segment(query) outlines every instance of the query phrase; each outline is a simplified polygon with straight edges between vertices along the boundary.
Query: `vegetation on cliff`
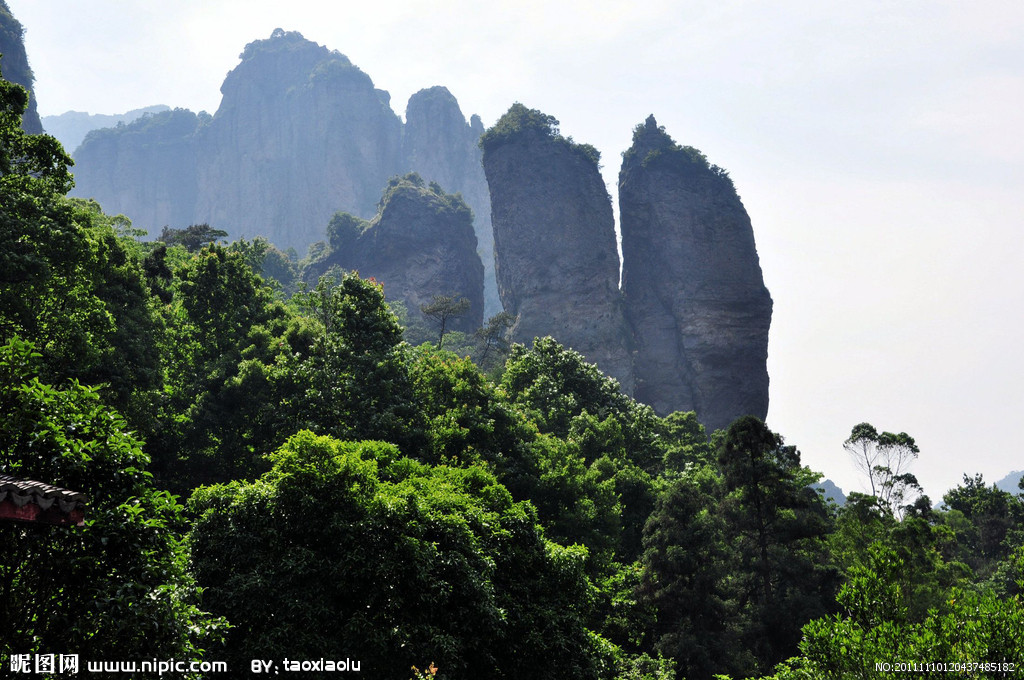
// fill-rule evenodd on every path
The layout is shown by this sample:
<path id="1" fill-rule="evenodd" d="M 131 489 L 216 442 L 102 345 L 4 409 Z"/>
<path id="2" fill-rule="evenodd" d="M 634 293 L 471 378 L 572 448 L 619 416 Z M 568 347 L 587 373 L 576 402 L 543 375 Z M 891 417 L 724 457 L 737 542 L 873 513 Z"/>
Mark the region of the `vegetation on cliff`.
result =
<path id="1" fill-rule="evenodd" d="M 645 168 L 665 169 L 685 176 L 706 175 L 720 180 L 731 190 L 735 189 L 727 170 L 711 163 L 701 151 L 693 147 L 679 145 L 666 132 L 664 126 L 658 126 L 652 114 L 644 123 L 637 125 L 634 130 L 631 147 L 623 153 L 623 166 L 638 164 Z"/>
<path id="2" fill-rule="evenodd" d="M 559 134 L 559 122 L 555 117 L 534 109 L 530 109 L 517 101 L 498 121 L 481 136 L 480 145 L 486 151 L 492 151 L 502 144 L 511 143 L 518 139 L 541 139 L 554 141 L 591 162 L 596 167 L 600 165 L 600 152 L 590 144 L 574 142 L 573 137 L 564 137 Z"/>
<path id="3" fill-rule="evenodd" d="M 404 320 L 419 327 L 429 323 L 431 316 L 424 311 L 439 298 L 466 299 L 466 307 L 455 314 L 444 314 L 445 322 L 452 321 L 450 329 L 469 334 L 482 325 L 484 309 L 484 269 L 477 252 L 477 242 L 473 226 L 473 214 L 460 194 L 448 194 L 435 182 L 428 183 L 415 172 L 389 179 L 377 204 L 377 214 L 369 221 L 344 212 L 335 213 L 327 227 L 327 247 L 320 250 L 305 264 L 303 275 L 310 284 L 331 268 L 356 271 L 366 278 L 372 278 L 384 285 L 389 301 L 402 305 Z"/>

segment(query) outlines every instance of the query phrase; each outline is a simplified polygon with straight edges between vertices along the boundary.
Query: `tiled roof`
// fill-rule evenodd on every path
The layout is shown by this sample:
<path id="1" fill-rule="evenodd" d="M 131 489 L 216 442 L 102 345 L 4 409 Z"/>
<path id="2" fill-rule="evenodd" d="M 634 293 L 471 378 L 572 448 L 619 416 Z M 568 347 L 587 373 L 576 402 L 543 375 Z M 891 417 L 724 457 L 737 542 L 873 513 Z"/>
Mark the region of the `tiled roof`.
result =
<path id="1" fill-rule="evenodd" d="M 0 474 L 0 519 L 7 519 L 54 524 L 67 524 L 80 525 L 84 524 L 84 513 L 86 502 L 85 494 L 72 491 L 40 482 L 20 479 L 6 474 Z"/>

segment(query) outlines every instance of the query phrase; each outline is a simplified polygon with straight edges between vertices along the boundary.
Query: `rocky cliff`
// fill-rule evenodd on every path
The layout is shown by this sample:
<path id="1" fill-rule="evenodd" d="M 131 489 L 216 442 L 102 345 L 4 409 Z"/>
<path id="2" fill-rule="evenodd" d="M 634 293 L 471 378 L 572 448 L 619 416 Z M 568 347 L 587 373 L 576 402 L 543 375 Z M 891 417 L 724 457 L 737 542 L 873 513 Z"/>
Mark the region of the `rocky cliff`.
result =
<path id="1" fill-rule="evenodd" d="M 694 410 L 708 430 L 725 427 L 736 417 L 749 414 L 764 418 L 768 408 L 767 342 L 773 302 L 764 284 L 749 218 L 727 174 L 694 149 L 677 145 L 652 116 L 635 130 L 633 145 L 625 154 L 619 178 L 619 193 L 623 259 L 622 288 L 636 349 L 636 398 L 663 414 L 678 410 Z"/>
<path id="2" fill-rule="evenodd" d="M 322 235 L 324 227 L 336 211 L 342 208 L 361 217 L 371 217 L 381 189 L 400 166 L 401 122 L 390 108 L 388 93 L 375 89 L 371 79 L 343 55 L 304 39 L 299 33 L 278 30 L 268 39 L 247 44 L 239 65 L 229 73 L 221 89 L 222 102 L 212 121 L 198 133 L 197 179 L 200 188 L 193 219 L 228 231 L 232 237 L 264 236 L 280 247 L 302 249 Z"/>
<path id="3" fill-rule="evenodd" d="M 470 209 L 459 196 L 446 193 L 434 182 L 428 184 L 418 175 L 414 173 L 390 181 L 380 201 L 380 210 L 372 220 L 366 221 L 347 213 L 336 213 L 328 228 L 329 252 L 306 271 L 310 282 L 333 266 L 356 271 L 365 278 L 372 277 L 383 284 L 386 299 L 404 302 L 411 318 L 422 320 L 420 306 L 431 302 L 433 297 L 450 295 L 467 298 L 470 303 L 469 312 L 449 323 L 448 329 L 471 333 L 483 324 L 483 266 L 478 255 Z"/>
<path id="4" fill-rule="evenodd" d="M 89 132 L 75 154 L 76 165 L 73 169 L 77 183 L 72 195 L 96 198 L 108 213 L 126 213 L 139 228 L 147 229 L 150 237 L 155 239 L 163 225 L 188 225 L 198 221 L 194 219 L 199 190 L 196 168 L 197 162 L 197 131 L 211 120 L 207 114 L 195 114 L 182 108 L 143 117 L 115 128 L 104 128 Z"/>
<path id="5" fill-rule="evenodd" d="M 0 72 L 5 80 L 23 86 L 29 93 L 29 103 L 22 120 L 22 129 L 31 134 L 41 134 L 43 129 L 38 112 L 34 90 L 34 76 L 30 67 L 24 43 L 24 29 L 11 12 L 5 0 L 0 0 L 0 60 Z"/>
<path id="6" fill-rule="evenodd" d="M 633 384 L 629 340 L 618 284 L 619 267 L 611 202 L 598 168 L 598 153 L 592 146 L 576 144 L 558 135 L 556 119 L 516 103 L 482 138 L 484 168 L 490 190 L 498 291 L 505 310 L 519 317 L 512 334 L 517 341 L 529 343 L 534 337 L 548 335 L 576 350 L 620 382 L 625 393 L 632 394 Z"/>
<path id="7" fill-rule="evenodd" d="M 428 181 L 435 181 L 448 191 L 460 193 L 474 213 L 474 229 L 478 240 L 480 257 L 484 266 L 484 285 L 485 313 L 489 316 L 502 311 L 494 274 L 493 239 L 490 210 L 490 198 L 483 170 L 479 140 L 484 130 L 481 120 L 475 115 L 467 122 L 454 96 L 444 87 L 436 86 L 416 92 L 409 100 L 406 110 L 406 120 L 403 132 L 403 152 L 405 168 L 417 173 Z"/>
<path id="8" fill-rule="evenodd" d="M 76 195 L 96 198 L 107 212 L 128 214 L 138 226 L 156 234 L 164 224 L 177 228 L 204 222 L 228 232 L 231 238 L 264 236 L 283 249 L 293 247 L 301 253 L 321 238 L 332 215 L 339 209 L 368 220 L 375 214 L 377 199 L 390 178 L 413 170 L 451 192 L 460 192 L 478 217 L 476 228 L 484 261 L 492 263 L 489 202 L 477 141 L 484 128 L 476 116 L 467 123 L 454 97 L 442 86 L 422 91 L 410 98 L 405 126 L 391 108 L 388 92 L 375 88 L 371 79 L 343 55 L 303 38 L 300 34 L 277 29 L 270 38 L 249 43 L 222 86 L 222 103 L 212 119 L 200 113 L 196 125 L 173 141 L 162 114 L 89 135 L 75 153 Z M 499 311 L 494 292 L 491 312 Z M 170 159 L 165 169 L 160 153 Z M 492 273 L 490 289 L 496 291 Z"/>

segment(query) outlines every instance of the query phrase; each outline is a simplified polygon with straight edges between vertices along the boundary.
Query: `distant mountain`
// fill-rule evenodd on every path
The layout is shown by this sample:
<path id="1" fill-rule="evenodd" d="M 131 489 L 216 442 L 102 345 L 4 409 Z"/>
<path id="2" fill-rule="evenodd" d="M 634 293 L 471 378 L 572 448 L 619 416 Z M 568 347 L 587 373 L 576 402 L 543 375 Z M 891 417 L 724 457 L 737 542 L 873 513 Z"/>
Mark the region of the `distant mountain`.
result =
<path id="1" fill-rule="evenodd" d="M 103 128 L 114 127 L 120 124 L 128 124 L 145 115 L 168 111 L 169 107 L 165 105 L 155 105 L 129 111 L 122 114 L 90 114 L 85 112 L 69 111 L 61 114 L 42 117 L 42 124 L 47 133 L 57 138 L 69 154 L 75 151 L 90 131 Z"/>
<path id="2" fill-rule="evenodd" d="M 839 506 L 845 505 L 847 499 L 845 493 L 829 479 L 827 479 L 817 484 L 813 485 L 813 488 L 820 489 L 824 492 L 824 497 L 826 500 L 831 498 Z"/>
<path id="3" fill-rule="evenodd" d="M 89 132 L 74 153 L 75 196 L 96 199 L 109 214 L 123 213 L 154 237 L 164 225 L 179 229 L 204 222 L 234 238 L 264 236 L 281 249 L 308 252 L 315 264 L 337 264 L 386 281 L 388 297 L 402 299 L 413 313 L 435 295 L 450 293 L 470 298 L 466 331 L 502 309 L 514 316 L 513 337 L 524 344 L 549 334 L 619 381 L 622 392 L 652 406 L 658 414 L 694 410 L 709 432 L 747 414 L 764 418 L 768 408 L 767 338 L 773 304 L 764 284 L 749 218 L 729 177 L 696 150 L 676 144 L 652 116 L 635 130 L 633 147 L 624 154 L 619 190 L 623 260 L 618 259 L 612 203 L 600 173 L 597 149 L 560 135 L 555 118 L 517 103 L 487 132 L 478 116 L 465 117 L 454 96 L 444 86 L 429 87 L 410 96 L 403 120 L 392 107 L 390 95 L 343 54 L 279 28 L 268 38 L 248 44 L 221 87 L 222 99 L 214 116 L 178 108 L 145 115 L 131 122 Z M 411 171 L 419 176 L 415 186 L 388 182 Z M 466 229 L 464 203 L 472 212 L 475 243 Z M 838 502 L 846 498 L 834 485 L 826 488 Z"/>
<path id="4" fill-rule="evenodd" d="M 1013 471 L 995 483 L 995 487 L 1012 494 L 1020 494 L 1021 490 L 1018 485 L 1021 479 L 1024 475 L 1024 471 Z"/>

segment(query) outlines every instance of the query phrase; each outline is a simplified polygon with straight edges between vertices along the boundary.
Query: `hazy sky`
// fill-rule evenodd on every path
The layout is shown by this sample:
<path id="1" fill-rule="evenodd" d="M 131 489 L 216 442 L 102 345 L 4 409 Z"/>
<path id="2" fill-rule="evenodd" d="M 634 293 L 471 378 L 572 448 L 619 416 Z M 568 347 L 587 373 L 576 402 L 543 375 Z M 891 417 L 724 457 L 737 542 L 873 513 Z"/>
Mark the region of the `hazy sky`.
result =
<path id="1" fill-rule="evenodd" d="M 563 133 L 596 146 L 603 154 L 605 179 L 614 196 L 620 155 L 630 144 L 632 128 L 651 113 L 682 144 L 695 146 L 730 173 L 752 219 L 765 280 L 775 302 L 769 349 L 771 402 L 767 423 L 803 451 L 805 462 L 849 490 L 864 488 L 841 447 L 853 426 L 862 421 L 915 436 L 922 452 L 914 471 L 935 501 L 965 473 L 983 472 L 989 483 L 1024 465 L 1024 447 L 1016 433 L 1024 420 L 1024 319 L 1024 2 L 922 0 L 838 2 L 783 0 L 756 2 L 648 0 L 642 3 L 521 1 L 509 3 L 403 1 L 355 3 L 303 0 L 176 0 L 156 3 L 133 0 L 7 0 L 24 27 L 42 116 L 73 110 L 112 114 L 156 103 L 216 112 L 221 82 L 246 44 L 284 27 L 345 54 L 391 96 L 399 115 L 412 92 L 440 83 L 453 91 L 466 115 L 478 112 L 489 127 L 515 100 L 559 118 Z"/>

